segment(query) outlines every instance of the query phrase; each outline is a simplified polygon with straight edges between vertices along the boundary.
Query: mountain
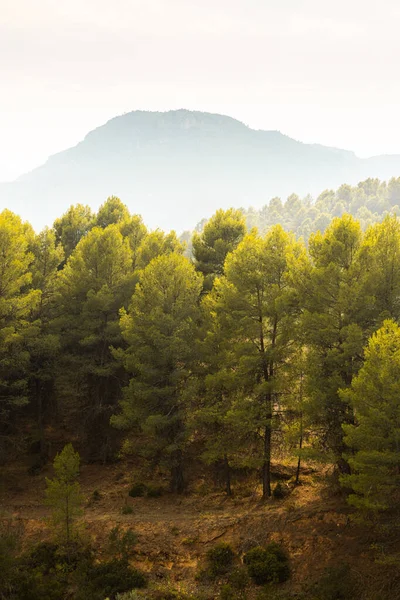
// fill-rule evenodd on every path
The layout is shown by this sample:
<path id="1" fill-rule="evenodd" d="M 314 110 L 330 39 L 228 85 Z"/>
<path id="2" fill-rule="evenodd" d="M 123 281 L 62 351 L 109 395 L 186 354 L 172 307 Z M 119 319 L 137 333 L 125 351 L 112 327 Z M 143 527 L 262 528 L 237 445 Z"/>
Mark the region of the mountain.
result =
<path id="1" fill-rule="evenodd" d="M 285 197 L 292 193 L 316 195 L 326 188 L 336 188 L 342 183 L 354 184 L 368 177 L 384 179 L 400 175 L 400 156 L 381 156 L 361 160 L 352 152 L 318 145 L 298 142 L 276 131 L 253 130 L 237 120 L 223 115 L 179 110 L 164 113 L 136 111 L 115 118 L 91 132 L 76 146 L 53 156 L 42 166 L 9 183 L 0 184 L 0 209 L 7 207 L 31 222 L 37 228 L 49 225 L 73 203 L 84 203 L 96 208 L 110 195 L 119 196 L 134 213 L 140 213 L 149 227 L 173 228 L 179 231 L 190 228 L 203 217 L 211 215 L 217 208 L 263 206 L 274 196 Z"/>

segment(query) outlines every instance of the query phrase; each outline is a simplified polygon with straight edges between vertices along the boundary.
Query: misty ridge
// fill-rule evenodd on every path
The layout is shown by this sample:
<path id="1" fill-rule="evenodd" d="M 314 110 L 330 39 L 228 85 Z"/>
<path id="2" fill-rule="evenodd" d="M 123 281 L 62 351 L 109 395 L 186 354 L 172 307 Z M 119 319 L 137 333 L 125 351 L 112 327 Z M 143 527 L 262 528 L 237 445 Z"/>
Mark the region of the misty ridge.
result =
<path id="1" fill-rule="evenodd" d="M 109 196 L 119 196 L 131 211 L 142 215 L 145 223 L 152 228 L 189 230 L 220 208 L 245 207 L 248 224 L 263 229 L 277 222 L 307 238 L 310 232 L 325 228 L 331 218 L 350 211 L 365 226 L 400 203 L 399 184 L 395 179 L 387 186 L 371 179 L 389 180 L 400 172 L 400 156 L 390 154 L 361 160 L 352 152 L 315 144 L 304 144 L 276 131 L 253 130 L 237 120 L 224 115 L 178 110 L 163 113 L 136 111 L 117 117 L 91 132 L 78 145 L 50 157 L 45 164 L 9 183 L 0 184 L 0 209 L 9 208 L 31 223 L 38 230 L 51 223 L 72 204 L 81 203 L 96 209 Z M 354 189 L 344 186 L 336 193 L 322 191 L 346 184 L 354 185 L 367 178 L 367 183 Z M 272 198 L 270 209 L 266 208 Z"/>

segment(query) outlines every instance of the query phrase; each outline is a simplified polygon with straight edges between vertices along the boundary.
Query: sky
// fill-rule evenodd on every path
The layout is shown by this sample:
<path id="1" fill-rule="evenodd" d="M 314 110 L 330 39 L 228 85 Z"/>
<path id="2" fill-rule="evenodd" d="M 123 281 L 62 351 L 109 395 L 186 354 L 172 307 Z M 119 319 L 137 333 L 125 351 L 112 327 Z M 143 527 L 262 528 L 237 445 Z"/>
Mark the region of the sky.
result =
<path id="1" fill-rule="evenodd" d="M 278 130 L 298 140 L 352 150 L 361 156 L 400 152 L 400 79 L 398 75 L 400 52 L 400 3 L 396 0 L 337 0 L 333 2 L 314 0 L 0 0 L 0 181 L 11 180 L 46 161 L 48 156 L 76 144 L 91 130 L 117 115 L 134 110 L 166 110 L 182 108 L 228 114 L 256 129 Z"/>

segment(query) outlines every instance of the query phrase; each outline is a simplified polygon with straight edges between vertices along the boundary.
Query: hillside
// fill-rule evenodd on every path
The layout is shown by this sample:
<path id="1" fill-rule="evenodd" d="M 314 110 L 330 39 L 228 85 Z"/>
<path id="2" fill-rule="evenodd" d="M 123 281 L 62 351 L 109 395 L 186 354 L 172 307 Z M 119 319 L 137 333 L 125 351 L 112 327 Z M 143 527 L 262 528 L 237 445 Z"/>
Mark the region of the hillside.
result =
<path id="1" fill-rule="evenodd" d="M 13 182 L 0 185 L 0 208 L 10 208 L 39 228 L 49 224 L 73 203 L 84 203 L 96 208 L 110 195 L 120 196 L 133 212 L 141 214 L 150 227 L 181 230 L 190 228 L 202 218 L 211 214 L 218 208 L 249 206 L 262 207 L 274 196 L 285 197 L 292 193 L 317 195 L 324 189 L 337 187 L 344 182 L 353 184 L 368 177 L 390 178 L 400 173 L 400 156 L 385 156 L 363 159 L 348 151 L 298 142 L 276 131 L 257 131 L 230 117 L 205 113 L 180 110 L 164 113 L 135 111 L 115 118 L 90 133 L 76 146 L 49 158 L 45 164 Z"/>
<path id="2" fill-rule="evenodd" d="M 131 498 L 128 493 L 136 474 L 134 463 L 121 462 L 109 466 L 88 465 L 83 468 L 80 479 L 84 501 L 84 530 L 86 539 L 91 539 L 101 560 L 107 560 L 112 529 L 118 527 L 121 532 L 132 532 L 137 540 L 130 553 L 130 563 L 145 572 L 149 581 L 148 590 L 136 598 L 160 600 L 209 600 L 225 598 L 220 590 L 229 575 L 222 575 L 213 582 L 199 576 L 206 563 L 206 553 L 220 543 L 228 543 L 236 553 L 236 572 L 243 573 L 240 567 L 243 556 L 251 546 L 273 542 L 281 544 L 290 554 L 291 580 L 276 590 L 245 584 L 246 590 L 235 590 L 229 599 L 270 600 L 353 600 L 350 589 L 354 591 L 355 597 L 370 600 L 378 598 L 376 594 L 390 588 L 397 599 L 398 589 L 397 570 L 391 565 L 379 564 L 378 538 L 380 551 L 398 552 L 399 546 L 395 534 L 378 536 L 363 525 L 357 524 L 342 495 L 335 495 L 326 483 L 324 472 L 306 467 L 302 476 L 302 485 L 296 486 L 288 479 L 294 471 L 293 466 L 274 465 L 274 479 L 285 478 L 288 495 L 282 499 L 272 499 L 266 503 L 260 502 L 260 491 L 253 481 L 243 482 L 231 500 L 218 490 L 197 485 L 181 498 L 167 493 L 159 498 L 142 497 Z M 50 465 L 33 478 L 27 474 L 25 463 L 19 462 L 8 465 L 0 472 L 7 489 L 0 488 L 0 498 L 3 509 L 0 519 L 0 528 L 9 524 L 14 532 L 22 536 L 24 549 L 32 548 L 36 544 L 53 539 L 49 521 L 50 512 L 44 498 L 45 478 L 53 476 Z M 183 593 L 174 595 L 173 590 Z"/>

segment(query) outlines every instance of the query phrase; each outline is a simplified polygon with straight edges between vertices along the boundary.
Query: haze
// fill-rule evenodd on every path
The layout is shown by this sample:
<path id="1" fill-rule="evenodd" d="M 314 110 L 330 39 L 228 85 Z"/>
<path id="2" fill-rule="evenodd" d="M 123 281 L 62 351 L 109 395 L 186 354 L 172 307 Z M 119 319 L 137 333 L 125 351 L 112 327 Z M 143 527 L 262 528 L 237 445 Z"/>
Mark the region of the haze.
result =
<path id="1" fill-rule="evenodd" d="M 0 0 L 0 60 L 1 82 L 0 111 L 0 180 L 10 180 L 44 162 L 49 155 L 75 144 L 90 130 L 116 115 L 136 109 L 157 110 L 184 108 L 229 114 L 256 128 L 279 130 L 301 141 L 320 143 L 353 150 L 360 156 L 400 152 L 400 123 L 397 116 L 400 99 L 400 83 L 396 75 L 400 48 L 398 33 L 400 10 L 395 0 L 383 2 L 338 0 L 334 5 L 316 0 L 288 0 L 281 3 L 265 0 L 113 0 L 71 0 L 64 2 L 49 0 Z"/>

